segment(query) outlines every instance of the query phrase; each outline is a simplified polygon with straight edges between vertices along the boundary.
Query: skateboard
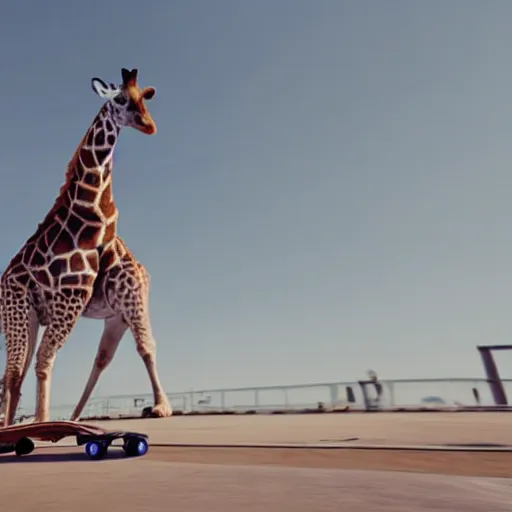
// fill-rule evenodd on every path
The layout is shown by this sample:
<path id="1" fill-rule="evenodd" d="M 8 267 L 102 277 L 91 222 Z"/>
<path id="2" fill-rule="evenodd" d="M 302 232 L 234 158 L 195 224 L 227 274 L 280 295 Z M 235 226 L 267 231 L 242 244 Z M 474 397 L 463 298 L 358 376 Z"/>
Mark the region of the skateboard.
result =
<path id="1" fill-rule="evenodd" d="M 55 421 L 53 422 L 41 422 L 11 426 L 0 429 L 0 445 L 4 446 L 0 449 L 0 453 L 15 452 L 17 456 L 29 455 L 35 448 L 34 440 L 57 442 L 66 437 L 76 436 L 77 446 L 85 445 L 85 453 L 90 459 L 99 460 L 105 457 L 113 441 L 119 439 L 123 440 L 123 449 L 126 456 L 131 457 L 144 456 L 149 450 L 148 435 L 140 433 L 123 431 L 109 431 L 93 425 L 68 421 Z"/>

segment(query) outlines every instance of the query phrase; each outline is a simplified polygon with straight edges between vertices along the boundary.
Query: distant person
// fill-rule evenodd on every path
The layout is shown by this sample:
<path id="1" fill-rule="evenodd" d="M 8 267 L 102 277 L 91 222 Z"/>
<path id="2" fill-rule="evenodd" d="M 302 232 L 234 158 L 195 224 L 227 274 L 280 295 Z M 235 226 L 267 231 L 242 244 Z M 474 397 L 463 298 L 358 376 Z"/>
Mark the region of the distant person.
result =
<path id="1" fill-rule="evenodd" d="M 383 387 L 379 380 L 377 375 L 375 371 L 371 370 L 370 369 L 367 373 L 369 380 L 373 385 L 375 389 L 376 392 L 375 405 L 378 406 L 380 405 L 380 401 L 382 397 L 383 391 Z"/>

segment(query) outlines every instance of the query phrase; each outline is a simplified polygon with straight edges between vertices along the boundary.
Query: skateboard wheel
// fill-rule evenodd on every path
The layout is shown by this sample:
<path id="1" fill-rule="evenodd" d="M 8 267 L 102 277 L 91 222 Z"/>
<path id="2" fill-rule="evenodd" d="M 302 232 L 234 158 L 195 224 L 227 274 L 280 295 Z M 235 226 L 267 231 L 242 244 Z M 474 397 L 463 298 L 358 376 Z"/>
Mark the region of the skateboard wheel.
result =
<path id="1" fill-rule="evenodd" d="M 16 443 L 15 448 L 15 452 L 17 456 L 21 456 L 29 454 L 34 450 L 35 446 L 34 442 L 31 439 L 27 438 L 22 438 Z"/>
<path id="2" fill-rule="evenodd" d="M 146 454 L 149 447 L 146 439 L 142 438 L 130 438 L 125 441 L 124 447 L 125 455 L 131 457 L 142 456 Z"/>
<path id="3" fill-rule="evenodd" d="M 99 460 L 105 457 L 107 450 L 106 444 L 100 441 L 92 441 L 86 444 L 85 451 L 89 458 L 95 460 Z"/>

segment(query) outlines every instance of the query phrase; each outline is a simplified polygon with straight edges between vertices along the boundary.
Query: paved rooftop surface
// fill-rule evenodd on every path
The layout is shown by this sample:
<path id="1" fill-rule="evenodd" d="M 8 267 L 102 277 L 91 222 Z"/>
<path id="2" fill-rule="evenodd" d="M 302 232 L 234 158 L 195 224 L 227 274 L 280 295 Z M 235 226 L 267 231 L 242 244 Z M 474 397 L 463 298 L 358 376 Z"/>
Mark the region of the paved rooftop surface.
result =
<path id="1" fill-rule="evenodd" d="M 152 447 L 148 455 L 140 459 L 125 459 L 120 450 L 112 449 L 107 460 L 97 462 L 86 460 L 81 449 L 53 446 L 19 459 L 0 455 L 0 479 L 2 483 L 2 504 L 15 512 L 69 510 L 80 512 L 89 508 L 152 512 L 165 510 L 222 512 L 241 511 L 281 512 L 287 510 L 305 512 L 349 510 L 355 512 L 449 511 L 465 509 L 470 512 L 510 512 L 512 500 L 512 480 L 501 478 L 448 476 L 448 473 L 465 474 L 472 463 L 476 469 L 474 474 L 493 474 L 492 469 L 512 467 L 512 454 L 495 454 L 502 459 L 494 461 L 487 453 L 486 466 L 492 471 L 483 473 L 482 462 L 472 458 L 483 455 L 462 454 L 466 459 L 448 459 L 446 455 L 429 453 L 430 465 L 421 465 L 421 456 L 412 452 L 401 452 L 402 461 L 391 462 L 392 450 L 379 451 L 377 466 L 374 451 L 366 451 L 365 458 L 354 453 L 351 460 L 345 451 L 326 449 L 321 461 L 307 449 L 293 450 L 294 455 L 278 449 L 267 450 L 266 455 L 256 449 L 233 449 Z M 149 434 L 153 443 L 245 444 L 256 443 L 334 444 L 367 443 L 385 445 L 488 443 L 512 444 L 512 416 L 496 413 L 394 413 L 378 414 L 177 417 L 163 420 L 129 420 L 101 423 L 108 429 L 138 430 Z M 425 474 L 398 472 L 405 467 L 412 471 L 429 471 L 446 474 Z M 374 471 L 382 466 L 396 471 Z M 361 469 L 339 469 L 356 466 Z M 509 456 L 510 464 L 503 458 Z"/>

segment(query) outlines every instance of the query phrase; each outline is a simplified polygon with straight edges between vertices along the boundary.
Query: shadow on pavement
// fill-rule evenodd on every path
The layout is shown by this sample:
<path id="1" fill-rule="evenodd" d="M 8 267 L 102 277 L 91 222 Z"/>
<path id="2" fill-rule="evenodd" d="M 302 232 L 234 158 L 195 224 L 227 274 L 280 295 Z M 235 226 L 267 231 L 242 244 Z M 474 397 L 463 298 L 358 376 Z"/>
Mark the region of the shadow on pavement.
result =
<path id="1" fill-rule="evenodd" d="M 0 456 L 0 464 L 13 463 L 37 463 L 81 461 L 86 461 L 90 463 L 107 462 L 110 460 L 115 460 L 127 458 L 122 450 L 109 450 L 109 451 L 104 459 L 99 461 L 90 460 L 83 451 L 78 452 L 74 451 L 54 453 L 44 453 L 45 450 L 39 451 L 36 450 L 31 454 L 19 457 L 13 454 Z"/>

